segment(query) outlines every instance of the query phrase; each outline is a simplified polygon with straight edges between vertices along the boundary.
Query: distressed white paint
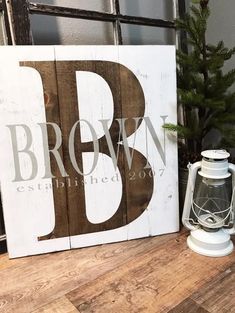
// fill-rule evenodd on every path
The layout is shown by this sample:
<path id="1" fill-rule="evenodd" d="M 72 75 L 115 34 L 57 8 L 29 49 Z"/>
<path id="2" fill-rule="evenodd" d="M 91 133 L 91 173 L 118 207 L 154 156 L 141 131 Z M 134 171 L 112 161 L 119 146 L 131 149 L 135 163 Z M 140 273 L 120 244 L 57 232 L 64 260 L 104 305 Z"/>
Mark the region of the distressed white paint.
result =
<path id="1" fill-rule="evenodd" d="M 19 60 L 100 60 L 117 62 L 123 64 L 135 74 L 143 89 L 145 97 L 145 116 L 150 117 L 162 146 L 164 142 L 163 122 L 161 116 L 168 116 L 167 121 L 176 122 L 175 48 L 171 46 L 124 46 L 120 47 L 106 46 L 57 46 L 55 47 L 8 47 L 0 49 L 0 130 L 2 135 L 0 139 L 0 176 L 2 188 L 5 220 L 10 256 L 13 257 L 66 249 L 70 249 L 69 240 L 72 248 L 80 247 L 174 232 L 178 230 L 177 150 L 177 145 L 166 137 L 166 155 L 167 163 L 165 167 L 149 132 L 147 148 L 145 141 L 145 123 L 143 122 L 137 131 L 136 136 L 135 149 L 148 156 L 149 161 L 156 174 L 154 178 L 154 190 L 152 198 L 146 211 L 138 218 L 128 225 L 112 230 L 74 236 L 68 238 L 54 239 L 38 242 L 37 236 L 45 235 L 53 229 L 54 221 L 53 196 L 51 190 L 40 190 L 29 192 L 16 192 L 16 183 L 12 183 L 13 163 L 9 134 L 5 125 L 13 123 L 21 123 L 30 124 L 36 144 L 32 149 L 37 155 L 38 159 L 42 160 L 42 141 L 40 137 L 39 130 L 35 123 L 45 121 L 45 114 L 42 89 L 40 77 L 36 71 L 32 69 L 19 68 L 18 64 Z M 100 223 L 113 216 L 117 209 L 121 199 L 122 185 L 121 180 L 111 180 L 119 172 L 114 172 L 111 159 L 107 156 L 100 153 L 96 169 L 90 176 L 84 177 L 88 181 L 85 185 L 87 218 L 94 223 Z M 99 75 L 85 72 L 77 72 L 78 98 L 80 117 L 89 120 L 101 138 L 102 132 L 98 120 L 102 118 L 113 119 L 113 104 L 111 92 L 107 84 Z M 29 184 L 35 186 L 39 183 L 50 183 L 50 180 L 42 180 L 43 164 L 41 162 L 38 177 L 33 181 L 21 183 L 26 189 Z M 85 172 L 89 171 L 93 158 L 93 153 L 83 153 L 83 161 Z M 90 131 L 83 125 L 82 132 L 82 142 L 90 141 Z M 25 159 L 24 163 L 25 175 L 30 171 L 30 163 Z M 20 132 L 18 137 L 24 145 L 24 133 Z M 131 146 L 134 140 L 134 134 L 127 139 Z M 94 183 L 94 178 L 101 180 L 99 184 Z M 93 184 L 90 182 L 93 175 Z"/>
<path id="2" fill-rule="evenodd" d="M 69 248 L 69 238 L 62 238 L 54 240 L 42 241 L 38 241 L 38 236 L 46 235 L 52 231 L 54 227 L 54 204 L 52 190 L 44 188 L 50 184 L 52 179 L 41 179 L 44 172 L 44 164 L 40 162 L 37 177 L 32 181 L 18 182 L 12 182 L 14 175 L 14 163 L 9 130 L 7 129 L 6 125 L 23 123 L 29 125 L 33 136 L 34 141 L 31 149 L 39 160 L 43 160 L 43 147 L 40 129 L 35 123 L 46 122 L 42 85 L 40 76 L 37 71 L 31 68 L 23 67 L 19 67 L 19 61 L 30 60 L 40 61 L 41 60 L 54 60 L 54 47 L 1 47 L 0 52 L 0 147 L 0 172 L 1 188 L 9 256 L 14 257 L 67 249 Z M 31 164 L 27 156 L 22 153 L 21 155 L 23 174 L 26 178 L 31 170 Z M 23 146 L 25 143 L 25 135 L 24 131 L 18 131 L 18 142 Z M 40 183 L 41 190 L 37 189 Z"/>
<path id="3" fill-rule="evenodd" d="M 176 99 L 175 60 L 175 48 L 167 46 L 152 46 L 146 47 L 143 54 L 143 47 L 139 46 L 133 51 L 131 47 L 124 46 L 119 52 L 119 62 L 129 68 L 135 74 L 142 86 L 145 96 L 145 116 L 150 117 L 162 146 L 164 146 L 164 133 L 162 127 L 163 123 L 161 116 L 168 116 L 166 121 L 177 122 L 176 111 Z M 131 223 L 128 227 L 128 235 L 129 239 L 138 237 L 138 233 L 143 234 L 144 227 L 139 226 L 139 219 L 143 219 L 144 223 L 150 226 L 145 231 L 145 235 L 155 235 L 168 232 L 177 231 L 178 227 L 178 193 L 177 182 L 178 184 L 177 169 L 178 165 L 176 143 L 171 140 L 167 140 L 166 145 L 166 158 L 167 166 L 164 166 L 159 153 L 155 146 L 152 138 L 148 131 L 148 158 L 152 168 L 155 170 L 154 185 L 155 186 L 152 198 L 149 204 L 146 214 Z M 135 149 L 139 150 L 144 155 L 146 154 L 145 135 L 145 125 L 143 122 L 137 132 L 135 145 Z M 129 140 L 133 142 L 134 133 Z"/>
<path id="4" fill-rule="evenodd" d="M 102 124 L 98 121 L 101 119 L 110 119 L 108 126 L 110 127 L 112 122 L 113 110 L 113 100 L 111 91 L 107 83 L 101 76 L 94 73 L 82 71 L 76 72 L 77 84 L 77 89 L 79 109 L 79 115 L 80 119 L 84 119 L 90 123 L 94 128 L 96 132 L 98 140 L 104 135 Z M 92 141 L 92 136 L 86 123 L 80 123 L 81 135 L 81 142 L 88 142 Z"/>
<path id="5" fill-rule="evenodd" d="M 117 210 L 119 206 L 121 200 L 122 194 L 122 184 L 120 175 L 119 170 L 115 171 L 113 165 L 111 158 L 101 152 L 95 169 L 92 174 L 84 177 L 85 185 L 85 191 L 86 213 L 87 217 L 90 222 L 95 224 L 104 222 L 113 216 Z M 93 162 L 94 154 L 95 153 L 90 152 L 86 153 L 83 153 L 83 164 L 84 172 L 90 171 Z"/>

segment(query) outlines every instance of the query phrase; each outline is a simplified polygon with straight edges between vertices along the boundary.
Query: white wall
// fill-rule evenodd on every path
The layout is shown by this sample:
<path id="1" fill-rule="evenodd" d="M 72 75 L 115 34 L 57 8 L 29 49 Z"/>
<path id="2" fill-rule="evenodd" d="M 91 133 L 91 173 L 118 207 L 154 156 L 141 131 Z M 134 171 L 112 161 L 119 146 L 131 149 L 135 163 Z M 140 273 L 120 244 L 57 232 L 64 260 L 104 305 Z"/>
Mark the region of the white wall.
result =
<path id="1" fill-rule="evenodd" d="M 35 44 L 113 44 L 112 23 L 95 22 L 68 18 L 42 16 L 33 15 L 31 18 L 31 24 L 33 32 Z M 150 17 L 155 18 L 172 19 L 173 15 L 172 4 L 174 0 L 120 0 L 121 9 L 121 13 L 124 14 Z M 124 44 L 170 44 L 174 43 L 174 30 L 169 30 L 159 29 L 152 27 L 148 27 L 129 25 L 123 25 L 122 28 Z M 111 10 L 109 0 L 54 0 L 40 0 L 40 3 L 55 4 L 53 5 L 68 6 L 83 9 L 110 12 Z"/>
<path id="2" fill-rule="evenodd" d="M 222 40 L 224 41 L 226 47 L 231 48 L 235 45 L 235 0 L 210 0 L 209 4 L 211 13 L 208 23 L 207 36 L 207 43 L 215 44 Z M 231 69 L 235 68 L 235 55 L 230 59 L 232 60 L 227 61 L 224 67 L 224 71 L 226 72 Z M 191 0 L 186 0 L 188 6 L 190 6 Z M 235 86 L 233 88 L 235 91 Z"/>
<path id="3" fill-rule="evenodd" d="M 232 48 L 235 44 L 235 0 L 228 0 L 224 1 L 218 0 L 210 0 L 211 15 L 209 21 L 208 27 L 207 38 L 208 42 L 215 44 L 220 40 L 224 41 L 226 47 Z M 235 56 L 233 56 L 231 60 L 227 62 L 224 68 L 226 72 L 227 71 L 235 67 Z M 234 88 L 235 90 L 235 85 Z"/>

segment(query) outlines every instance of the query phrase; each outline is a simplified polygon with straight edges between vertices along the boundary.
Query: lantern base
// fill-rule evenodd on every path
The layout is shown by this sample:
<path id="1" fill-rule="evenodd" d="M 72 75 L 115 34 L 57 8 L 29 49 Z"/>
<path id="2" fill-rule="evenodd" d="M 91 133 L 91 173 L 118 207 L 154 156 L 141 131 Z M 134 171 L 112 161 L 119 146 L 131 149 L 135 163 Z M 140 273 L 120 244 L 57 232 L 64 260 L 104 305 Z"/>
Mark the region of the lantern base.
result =
<path id="1" fill-rule="evenodd" d="M 187 243 L 189 248 L 195 252 L 205 256 L 214 257 L 218 257 L 225 256 L 229 254 L 233 251 L 233 244 L 231 240 L 230 239 L 230 235 L 221 229 L 215 232 L 206 232 L 206 231 L 202 229 L 198 229 L 196 230 L 192 230 L 190 234 L 187 239 Z"/>

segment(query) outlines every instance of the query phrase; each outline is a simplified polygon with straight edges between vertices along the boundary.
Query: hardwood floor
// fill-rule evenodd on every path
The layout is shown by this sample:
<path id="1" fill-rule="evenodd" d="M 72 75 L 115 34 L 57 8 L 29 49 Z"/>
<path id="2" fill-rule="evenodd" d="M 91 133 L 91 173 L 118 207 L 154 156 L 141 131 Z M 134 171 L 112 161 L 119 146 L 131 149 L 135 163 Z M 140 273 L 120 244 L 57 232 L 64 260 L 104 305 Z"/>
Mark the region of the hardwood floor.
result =
<path id="1" fill-rule="evenodd" d="M 84 313 L 135 313 L 139 312 L 156 313 L 166 312 L 175 313 L 183 312 L 188 313 L 220 313 L 235 312 L 235 253 L 223 258 L 209 258 L 198 255 L 189 250 L 186 245 L 186 239 L 188 232 L 182 231 L 180 233 L 118 243 L 24 258 L 9 260 L 7 254 L 0 255 L 0 312 L 25 313 L 53 312 L 60 313 L 73 313 L 77 312 Z"/>

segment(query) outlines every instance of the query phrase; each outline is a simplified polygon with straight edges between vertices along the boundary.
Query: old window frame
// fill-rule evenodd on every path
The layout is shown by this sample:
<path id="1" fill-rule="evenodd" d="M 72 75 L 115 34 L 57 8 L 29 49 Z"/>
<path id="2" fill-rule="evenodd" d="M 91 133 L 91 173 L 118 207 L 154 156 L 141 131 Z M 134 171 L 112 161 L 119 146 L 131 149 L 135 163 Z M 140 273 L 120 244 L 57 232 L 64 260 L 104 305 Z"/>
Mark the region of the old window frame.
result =
<path id="1" fill-rule="evenodd" d="M 146 17 L 129 15 L 123 15 L 120 10 L 120 5 L 119 0 L 110 0 L 111 12 L 104 12 L 88 10 L 45 4 L 41 4 L 37 2 L 33 2 L 28 0 L 2 0 L 0 4 L 0 9 L 3 10 L 7 37 L 7 41 L 9 45 L 33 45 L 33 38 L 30 26 L 30 14 L 44 15 L 62 17 L 81 19 L 89 20 L 93 21 L 110 22 L 113 24 L 113 28 L 114 44 L 121 45 L 123 43 L 121 24 L 128 24 L 170 29 L 175 29 L 175 25 L 174 20 L 155 19 Z M 185 12 L 185 0 L 172 0 L 174 15 L 174 19 L 177 15 L 182 16 Z M 182 36 L 185 34 L 180 34 L 179 39 L 183 46 Z"/>

